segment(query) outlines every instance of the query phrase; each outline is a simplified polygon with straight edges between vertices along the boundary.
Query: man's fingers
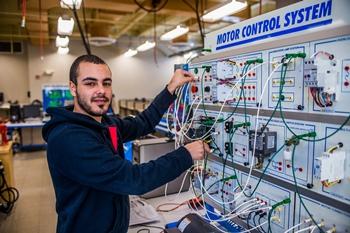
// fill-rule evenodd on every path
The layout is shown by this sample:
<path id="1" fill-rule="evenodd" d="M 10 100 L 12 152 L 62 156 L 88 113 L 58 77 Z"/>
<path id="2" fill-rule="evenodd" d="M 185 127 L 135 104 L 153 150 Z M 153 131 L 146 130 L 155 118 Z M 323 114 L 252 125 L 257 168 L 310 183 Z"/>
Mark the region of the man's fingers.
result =
<path id="1" fill-rule="evenodd" d="M 185 79 L 186 82 L 189 82 L 194 81 L 195 78 L 193 74 L 187 71 L 183 71 L 183 75 Z"/>
<path id="2" fill-rule="evenodd" d="M 204 149 L 207 153 L 211 153 L 209 152 L 211 151 L 209 145 L 205 143 L 204 144 Z"/>

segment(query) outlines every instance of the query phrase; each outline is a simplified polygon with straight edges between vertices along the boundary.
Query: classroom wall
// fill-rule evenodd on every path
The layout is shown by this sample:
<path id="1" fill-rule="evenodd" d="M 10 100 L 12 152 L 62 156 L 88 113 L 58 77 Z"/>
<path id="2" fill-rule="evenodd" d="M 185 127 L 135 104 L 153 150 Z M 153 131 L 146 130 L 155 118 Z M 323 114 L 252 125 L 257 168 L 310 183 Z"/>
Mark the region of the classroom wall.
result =
<path id="1" fill-rule="evenodd" d="M 131 58 L 127 58 L 122 55 L 117 55 L 117 49 L 112 47 L 92 47 L 92 53 L 97 55 L 104 59 L 111 68 L 113 80 L 113 90 L 116 97 L 115 104 L 119 99 L 126 98 L 154 98 L 156 94 L 162 90 L 171 78 L 173 71 L 173 65 L 184 61 L 183 57 L 174 57 L 170 58 L 166 57 L 157 51 L 157 57 L 158 65 L 155 64 L 153 56 L 153 50 L 146 51 Z M 31 92 L 31 100 L 36 99 L 41 99 L 41 89 L 43 84 L 64 84 L 68 83 L 69 77 L 69 68 L 76 57 L 86 52 L 85 51 L 80 41 L 70 41 L 70 53 L 66 55 L 61 55 L 57 54 L 57 50 L 53 43 L 46 47 L 44 53 L 44 59 L 40 60 L 40 51 L 38 47 L 30 45 L 28 47 L 28 63 L 29 67 L 28 71 L 29 89 Z M 52 76 L 42 75 L 46 71 L 53 71 Z"/>
<path id="2" fill-rule="evenodd" d="M 29 101 L 29 98 L 27 96 L 27 92 L 29 91 L 28 78 L 28 65 L 27 61 L 28 59 L 27 54 L 26 43 L 23 43 L 23 53 L 19 54 L 0 54 L 0 65 L 1 69 L 0 76 L 0 92 L 4 93 L 5 102 L 9 101 L 9 100 L 13 101 L 17 100 L 22 103 L 25 103 Z"/>

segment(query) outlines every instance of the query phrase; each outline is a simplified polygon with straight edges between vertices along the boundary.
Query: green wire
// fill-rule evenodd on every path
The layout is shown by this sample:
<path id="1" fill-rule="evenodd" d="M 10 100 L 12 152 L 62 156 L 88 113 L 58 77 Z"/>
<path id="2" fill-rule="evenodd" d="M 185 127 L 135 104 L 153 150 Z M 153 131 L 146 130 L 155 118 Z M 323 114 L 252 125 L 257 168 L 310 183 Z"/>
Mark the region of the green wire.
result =
<path id="1" fill-rule="evenodd" d="M 287 71 L 287 66 L 283 65 L 282 64 L 281 73 L 280 81 L 279 92 L 279 96 L 278 101 L 272 113 L 267 121 L 263 127 L 261 131 L 263 132 L 266 128 L 268 124 L 269 124 L 276 112 L 278 108 L 281 104 L 282 100 L 281 96 L 282 96 L 284 86 L 285 82 L 285 79 Z M 287 61 L 286 65 L 287 64 L 290 62 L 291 58 Z"/>
<path id="2" fill-rule="evenodd" d="M 224 179 L 225 174 L 225 170 L 228 156 L 230 154 L 226 153 L 226 157 L 223 163 L 223 169 L 222 176 Z M 222 199 L 223 203 L 224 215 L 225 213 L 225 206 L 223 196 L 222 194 Z M 225 182 L 222 183 L 222 189 L 221 187 L 222 191 L 224 188 Z M 237 128 L 236 127 L 233 131 L 233 134 L 236 132 Z M 231 148 L 229 143 L 229 145 L 229 151 Z M 237 176 L 235 173 L 236 177 L 237 177 Z"/>
<path id="3" fill-rule="evenodd" d="M 301 140 L 309 142 L 317 142 L 325 140 L 334 135 L 338 132 L 348 123 L 350 119 L 350 115 L 349 115 L 346 120 L 342 123 L 340 127 L 336 129 L 333 133 L 330 134 L 325 136 L 325 137 L 317 139 L 308 139 L 302 138 Z M 281 117 L 282 120 L 287 129 L 295 136 L 297 135 L 290 127 L 286 121 L 286 120 L 283 113 L 282 106 L 281 104 L 279 109 Z"/>
<path id="4" fill-rule="evenodd" d="M 285 145 L 283 144 L 273 155 L 270 159 L 270 160 L 264 169 L 263 172 L 260 177 L 257 184 L 254 189 L 250 194 L 246 194 L 244 190 L 243 193 L 246 197 L 252 197 L 255 192 L 260 184 L 261 181 L 267 170 L 267 169 L 272 162 L 274 157 L 283 149 Z M 285 66 L 282 66 L 281 75 L 280 88 L 279 92 L 281 96 L 281 94 L 283 89 L 284 81 L 286 74 L 287 69 L 286 67 L 284 71 L 283 68 Z M 272 114 L 265 125 L 266 127 L 271 120 L 277 109 L 280 102 L 281 102 L 281 98 L 280 97 Z M 234 163 L 233 158 L 233 151 L 231 151 L 231 147 L 229 147 L 231 158 L 232 163 Z M 229 140 L 229 142 L 231 142 L 233 138 L 234 134 L 235 133 L 230 133 Z M 243 188 L 238 179 L 237 178 L 237 183 L 241 190 L 243 190 Z M 237 176 L 237 172 L 235 168 L 233 167 L 234 174 Z M 289 59 L 287 63 L 289 63 L 291 59 Z M 245 116 L 247 115 L 245 112 Z"/>
<path id="5" fill-rule="evenodd" d="M 296 144 L 293 145 L 292 156 L 292 171 L 294 183 L 295 189 L 300 201 L 300 202 L 311 219 L 316 226 L 317 226 L 321 233 L 325 233 L 321 227 L 318 224 L 315 220 L 310 212 L 306 206 L 304 202 L 302 197 L 301 196 L 297 182 L 295 172 L 295 154 Z"/>

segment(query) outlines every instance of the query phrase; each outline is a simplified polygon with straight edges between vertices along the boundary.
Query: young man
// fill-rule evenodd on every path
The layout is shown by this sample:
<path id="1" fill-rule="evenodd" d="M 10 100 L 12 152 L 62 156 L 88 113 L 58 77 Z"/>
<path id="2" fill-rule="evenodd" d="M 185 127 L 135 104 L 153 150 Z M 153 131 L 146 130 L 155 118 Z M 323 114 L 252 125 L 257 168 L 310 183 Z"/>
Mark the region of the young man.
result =
<path id="1" fill-rule="evenodd" d="M 194 160 L 203 159 L 204 152 L 209 150 L 209 146 L 200 141 L 196 141 L 167 154 L 154 161 L 139 165 L 133 165 L 128 161 L 124 160 L 123 143 L 152 132 L 169 106 L 175 99 L 174 91 L 184 84 L 193 80 L 193 76 L 188 72 L 180 70 L 176 71 L 167 86 L 154 100 L 148 108 L 137 117 L 128 117 L 124 119 L 106 117 L 106 113 L 112 97 L 112 74 L 106 63 L 98 57 L 93 55 L 84 55 L 77 58 L 73 63 L 70 70 L 70 89 L 74 99 L 74 106 L 63 108 L 54 108 L 47 111 L 51 116 L 51 120 L 43 127 L 43 136 L 47 143 L 47 158 L 56 196 L 56 210 L 58 214 L 57 233 L 120 233 L 127 232 L 129 220 L 129 194 L 138 195 L 156 188 L 174 179 L 192 166 Z"/>

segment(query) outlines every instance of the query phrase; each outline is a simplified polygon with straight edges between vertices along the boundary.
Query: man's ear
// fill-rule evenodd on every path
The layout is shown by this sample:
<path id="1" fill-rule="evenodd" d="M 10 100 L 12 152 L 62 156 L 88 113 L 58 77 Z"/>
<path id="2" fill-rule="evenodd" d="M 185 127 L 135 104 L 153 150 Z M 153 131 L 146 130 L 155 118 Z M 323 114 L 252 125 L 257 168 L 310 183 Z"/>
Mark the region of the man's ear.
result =
<path id="1" fill-rule="evenodd" d="M 77 87 L 76 84 L 74 84 L 71 80 L 69 83 L 71 95 L 75 97 L 76 95 L 76 91 Z"/>

